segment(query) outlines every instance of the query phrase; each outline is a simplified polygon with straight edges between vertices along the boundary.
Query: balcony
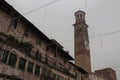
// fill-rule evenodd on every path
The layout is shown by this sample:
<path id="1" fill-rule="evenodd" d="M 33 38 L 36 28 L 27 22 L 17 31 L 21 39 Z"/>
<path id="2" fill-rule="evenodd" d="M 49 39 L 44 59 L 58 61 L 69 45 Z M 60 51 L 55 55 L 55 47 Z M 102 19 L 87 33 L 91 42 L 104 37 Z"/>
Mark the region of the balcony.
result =
<path id="1" fill-rule="evenodd" d="M 54 61 L 56 60 L 49 58 L 51 57 L 47 57 L 44 55 L 41 54 L 43 53 L 37 52 L 32 51 L 33 46 L 31 46 L 33 45 L 27 42 L 20 43 L 20 41 L 18 41 L 15 37 L 6 35 L 7 34 L 1 33 L 0 34 L 0 41 L 1 41 L 6 44 L 7 44 L 20 51 L 24 53 L 26 54 L 24 55 L 27 55 L 32 58 L 39 62 L 43 63 L 44 64 L 45 64 L 51 68 L 55 69 L 62 73 L 67 74 L 67 75 L 72 77 L 75 78 L 76 78 L 75 74 L 70 73 L 69 68 L 68 68 L 63 65 L 56 62 Z"/>
<path id="2" fill-rule="evenodd" d="M 47 58 L 46 61 L 47 59 L 46 63 L 48 66 L 59 71 L 60 72 L 64 74 L 66 74 L 71 77 L 74 78 L 76 78 L 76 75 L 70 72 L 69 68 L 68 68 L 61 64 L 55 62 L 53 59 Z"/>
<path id="3" fill-rule="evenodd" d="M 23 76 L 22 73 L 23 75 L 22 71 L 21 71 L 17 69 L 4 64 L 0 63 L 0 76 L 2 79 L 3 80 L 10 80 L 8 79 L 13 80 L 23 80 Z"/>
<path id="4" fill-rule="evenodd" d="M 5 33 L 0 32 L 0 41 L 2 41 L 2 42 L 11 46 L 19 50 L 24 53 L 29 54 L 31 51 L 33 47 L 33 45 L 31 43 L 27 42 L 22 42 L 16 39 L 14 36 L 5 34 Z"/>

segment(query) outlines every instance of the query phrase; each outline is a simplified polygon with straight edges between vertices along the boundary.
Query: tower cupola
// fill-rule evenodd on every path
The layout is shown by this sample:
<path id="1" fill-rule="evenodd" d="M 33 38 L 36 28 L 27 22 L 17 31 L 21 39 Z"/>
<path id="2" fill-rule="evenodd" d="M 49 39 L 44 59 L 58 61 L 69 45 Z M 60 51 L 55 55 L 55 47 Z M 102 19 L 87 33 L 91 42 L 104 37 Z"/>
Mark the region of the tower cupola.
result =
<path id="1" fill-rule="evenodd" d="M 80 11 L 75 12 L 75 15 L 76 23 L 85 23 L 85 13 L 86 12 L 82 11 L 78 10 Z"/>

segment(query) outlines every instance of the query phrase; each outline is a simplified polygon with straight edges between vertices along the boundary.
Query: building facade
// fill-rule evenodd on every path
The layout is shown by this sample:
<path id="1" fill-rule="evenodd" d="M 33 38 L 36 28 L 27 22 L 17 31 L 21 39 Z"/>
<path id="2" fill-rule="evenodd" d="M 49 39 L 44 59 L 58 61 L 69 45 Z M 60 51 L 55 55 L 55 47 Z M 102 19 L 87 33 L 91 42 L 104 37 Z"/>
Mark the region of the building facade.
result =
<path id="1" fill-rule="evenodd" d="M 96 74 L 92 72 L 93 73 L 89 73 L 88 76 L 87 74 L 85 80 L 109 80 L 107 79 L 102 76 Z"/>
<path id="2" fill-rule="evenodd" d="M 31 23 L 21 15 L 11 6 L 3 0 L 4 1 L 0 1 L 0 61 L 0 70 L 1 78 L 13 79 L 13 78 L 17 80 L 19 79 L 30 80 L 67 80 L 70 78 L 71 80 L 75 80 L 75 74 L 70 73 L 69 70 L 69 60 L 73 60 L 73 58 L 65 51 L 64 51 L 62 46 L 54 40 L 51 40 L 47 37 L 40 31 Z"/>
<path id="3" fill-rule="evenodd" d="M 109 80 L 117 80 L 116 73 L 112 68 L 104 68 L 106 69 L 96 70 L 95 73 L 104 77 L 108 79 Z"/>
<path id="4" fill-rule="evenodd" d="M 89 42 L 88 31 L 87 30 L 88 26 L 85 21 L 85 12 L 79 10 L 79 12 L 78 10 L 75 14 L 75 21 L 76 21 L 74 25 L 74 39 L 75 43 L 74 41 L 75 53 L 75 63 L 76 65 L 81 67 L 87 71 L 87 72 L 91 72 L 91 64 L 90 55 Z"/>
<path id="5" fill-rule="evenodd" d="M 88 73 L 83 69 L 68 61 L 71 60 L 75 60 L 69 55 L 68 51 L 66 51 L 64 50 L 62 45 L 59 44 L 56 40 L 52 39 L 50 39 L 39 30 L 30 22 L 19 13 L 10 5 L 4 0 L 0 0 L 0 80 L 44 80 L 84 80 L 84 75 Z"/>

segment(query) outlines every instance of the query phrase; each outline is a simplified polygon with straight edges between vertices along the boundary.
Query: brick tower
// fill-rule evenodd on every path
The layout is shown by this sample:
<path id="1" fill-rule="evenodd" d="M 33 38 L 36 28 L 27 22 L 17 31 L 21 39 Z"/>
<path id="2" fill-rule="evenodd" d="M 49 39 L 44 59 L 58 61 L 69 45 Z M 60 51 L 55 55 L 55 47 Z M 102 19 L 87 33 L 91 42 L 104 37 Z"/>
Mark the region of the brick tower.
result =
<path id="1" fill-rule="evenodd" d="M 89 44 L 88 31 L 87 30 L 88 26 L 85 21 L 85 12 L 78 10 L 80 11 L 75 12 L 75 19 L 76 21 L 74 25 L 74 41 L 75 55 L 75 63 L 76 65 L 81 67 L 87 71 L 87 72 L 91 72 L 91 66 L 90 53 Z"/>

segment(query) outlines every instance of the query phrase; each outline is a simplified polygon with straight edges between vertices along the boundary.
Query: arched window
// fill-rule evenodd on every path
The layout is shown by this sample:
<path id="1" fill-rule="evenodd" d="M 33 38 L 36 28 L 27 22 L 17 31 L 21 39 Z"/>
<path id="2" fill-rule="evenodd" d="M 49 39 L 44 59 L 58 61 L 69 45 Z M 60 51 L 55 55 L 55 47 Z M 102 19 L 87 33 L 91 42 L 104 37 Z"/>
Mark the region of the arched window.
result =
<path id="1" fill-rule="evenodd" d="M 84 15 L 80 14 L 80 18 L 84 17 L 82 16 Z"/>

